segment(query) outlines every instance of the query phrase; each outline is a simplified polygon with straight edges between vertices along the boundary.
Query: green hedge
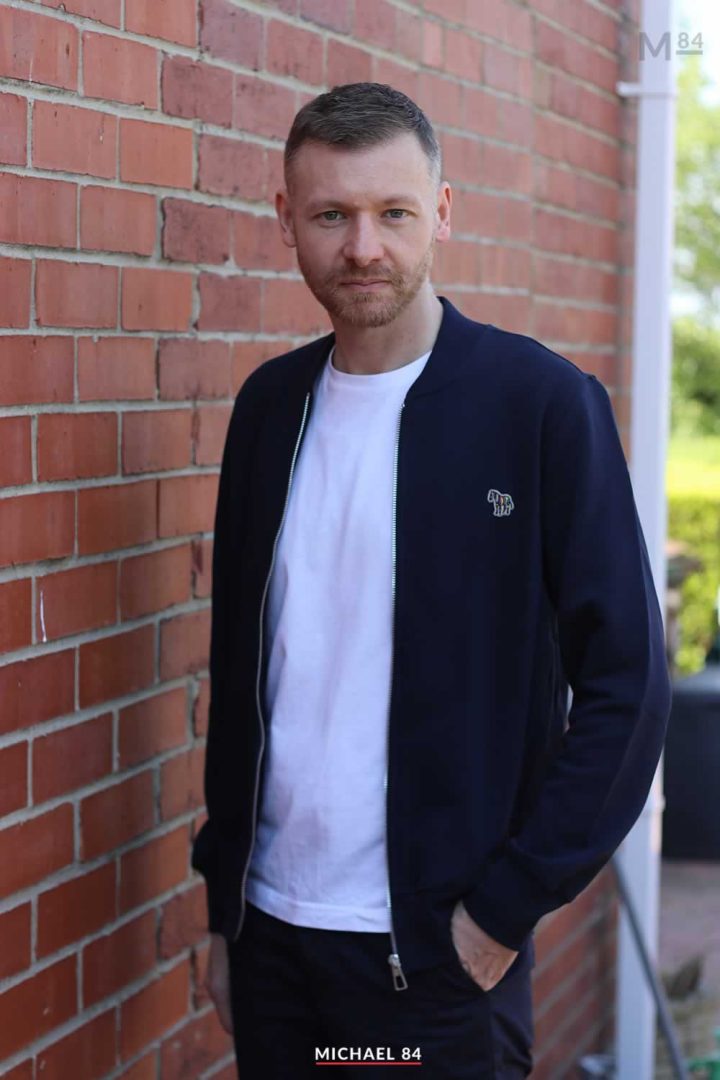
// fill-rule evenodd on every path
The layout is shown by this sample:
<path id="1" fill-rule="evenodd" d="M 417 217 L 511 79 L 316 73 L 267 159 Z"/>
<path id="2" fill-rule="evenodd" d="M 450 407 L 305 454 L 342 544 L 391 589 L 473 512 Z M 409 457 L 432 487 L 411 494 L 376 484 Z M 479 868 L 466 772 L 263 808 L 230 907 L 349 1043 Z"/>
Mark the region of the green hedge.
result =
<path id="1" fill-rule="evenodd" d="M 677 658 L 678 674 L 686 675 L 702 669 L 706 653 L 713 638 L 713 614 L 717 601 L 717 593 L 720 586 L 720 493 L 687 493 L 671 492 L 668 496 L 668 536 L 688 543 L 690 554 L 697 556 L 704 564 L 702 570 L 690 574 L 683 583 L 679 633 L 680 640 Z"/>

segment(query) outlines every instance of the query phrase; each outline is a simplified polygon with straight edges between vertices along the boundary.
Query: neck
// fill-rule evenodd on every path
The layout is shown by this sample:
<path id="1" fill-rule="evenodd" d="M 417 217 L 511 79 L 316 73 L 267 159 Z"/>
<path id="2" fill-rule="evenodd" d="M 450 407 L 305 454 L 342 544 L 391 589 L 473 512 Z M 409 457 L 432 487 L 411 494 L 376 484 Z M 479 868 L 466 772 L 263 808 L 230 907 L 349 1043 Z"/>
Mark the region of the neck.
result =
<path id="1" fill-rule="evenodd" d="M 374 374 L 392 370 L 411 362 L 432 349 L 442 321 L 443 307 L 428 282 L 427 287 L 419 292 L 410 304 L 388 325 L 377 327 L 356 327 L 343 322 L 332 320 L 335 333 L 335 350 L 332 363 L 336 369 L 352 374 Z"/>

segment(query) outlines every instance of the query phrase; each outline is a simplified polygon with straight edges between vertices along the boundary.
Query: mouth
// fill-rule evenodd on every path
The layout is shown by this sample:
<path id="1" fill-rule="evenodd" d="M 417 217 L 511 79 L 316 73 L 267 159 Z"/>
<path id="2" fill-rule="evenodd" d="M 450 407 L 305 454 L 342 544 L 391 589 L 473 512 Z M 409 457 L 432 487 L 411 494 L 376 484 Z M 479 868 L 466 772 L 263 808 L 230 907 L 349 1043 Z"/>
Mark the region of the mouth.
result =
<path id="1" fill-rule="evenodd" d="M 340 283 L 345 287 L 356 289 L 372 289 L 381 287 L 389 283 L 385 280 L 369 280 L 367 281 L 347 281 Z"/>

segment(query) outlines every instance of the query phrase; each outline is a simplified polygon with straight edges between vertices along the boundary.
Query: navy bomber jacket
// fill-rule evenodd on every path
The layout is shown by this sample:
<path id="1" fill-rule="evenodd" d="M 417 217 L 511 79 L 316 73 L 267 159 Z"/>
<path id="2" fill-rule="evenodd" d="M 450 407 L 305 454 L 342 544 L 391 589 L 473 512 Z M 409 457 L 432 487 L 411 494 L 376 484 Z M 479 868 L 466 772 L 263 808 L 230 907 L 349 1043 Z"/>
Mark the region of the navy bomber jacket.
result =
<path id="1" fill-rule="evenodd" d="M 601 870 L 639 816 L 651 786 L 666 732 L 671 693 L 661 614 L 625 459 L 607 392 L 599 380 L 532 338 L 471 320 L 441 295 L 444 314 L 429 360 L 407 393 L 399 417 L 394 467 L 394 621 L 386 796 L 390 975 L 399 990 L 413 971 L 456 956 L 450 930 L 451 911 L 461 897 L 471 917 L 494 939 L 528 957 L 537 920 L 577 896 Z M 193 843 L 192 864 L 206 880 L 210 930 L 236 941 L 244 918 L 245 882 L 255 830 L 269 717 L 264 710 L 263 612 L 275 546 L 313 398 L 312 385 L 335 340 L 332 333 L 263 363 L 247 377 L 235 400 L 221 464 L 213 554 L 209 721 L 205 765 L 206 817 Z"/>

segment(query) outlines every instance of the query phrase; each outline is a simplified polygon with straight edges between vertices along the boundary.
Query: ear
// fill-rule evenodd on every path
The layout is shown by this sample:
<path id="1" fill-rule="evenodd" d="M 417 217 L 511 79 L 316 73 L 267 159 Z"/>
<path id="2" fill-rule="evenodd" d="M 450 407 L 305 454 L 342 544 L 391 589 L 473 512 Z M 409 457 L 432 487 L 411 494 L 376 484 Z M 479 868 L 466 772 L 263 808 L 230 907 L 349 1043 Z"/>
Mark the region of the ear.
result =
<path id="1" fill-rule="evenodd" d="M 289 197 L 286 189 L 282 188 L 277 190 L 275 197 L 275 207 L 281 231 L 281 238 L 284 244 L 289 247 L 295 247 L 296 243 L 293 219 L 291 214 Z"/>
<path id="2" fill-rule="evenodd" d="M 452 199 L 452 192 L 449 184 L 445 181 L 441 184 L 438 196 L 438 200 L 436 210 L 436 227 L 435 240 L 438 242 L 443 242 L 450 239 L 450 214 Z"/>

